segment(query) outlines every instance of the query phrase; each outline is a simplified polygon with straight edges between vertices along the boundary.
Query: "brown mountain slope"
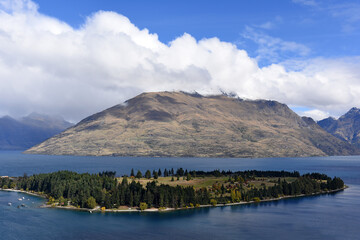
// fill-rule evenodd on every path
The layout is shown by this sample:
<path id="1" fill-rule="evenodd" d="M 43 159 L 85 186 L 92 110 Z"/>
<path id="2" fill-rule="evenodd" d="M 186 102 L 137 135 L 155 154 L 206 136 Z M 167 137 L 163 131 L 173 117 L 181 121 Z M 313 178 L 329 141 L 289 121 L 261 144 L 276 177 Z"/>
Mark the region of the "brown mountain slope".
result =
<path id="1" fill-rule="evenodd" d="M 330 117 L 322 120 L 317 123 L 322 127 L 322 128 L 336 137 L 349 143 L 360 147 L 360 109 L 355 107 L 351 109 L 337 120 Z"/>
<path id="2" fill-rule="evenodd" d="M 206 157 L 276 157 L 359 154 L 357 149 L 326 132 L 310 119 L 302 119 L 285 105 L 274 101 L 246 101 L 221 95 L 219 96 L 204 97 L 197 94 L 190 94 L 178 92 L 163 92 L 159 93 L 144 93 L 127 101 L 122 105 L 118 105 L 84 119 L 75 126 L 52 138 L 30 149 L 25 153 L 68 155 L 109 155 L 132 156 L 183 156 Z"/>

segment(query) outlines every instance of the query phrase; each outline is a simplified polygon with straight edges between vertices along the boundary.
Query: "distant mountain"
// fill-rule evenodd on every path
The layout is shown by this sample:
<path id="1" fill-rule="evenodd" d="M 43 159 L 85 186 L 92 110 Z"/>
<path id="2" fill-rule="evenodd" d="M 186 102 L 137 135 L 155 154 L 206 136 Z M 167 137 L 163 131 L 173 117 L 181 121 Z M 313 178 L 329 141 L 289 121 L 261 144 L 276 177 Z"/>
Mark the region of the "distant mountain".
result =
<path id="1" fill-rule="evenodd" d="M 337 120 L 331 117 L 322 120 L 317 123 L 325 130 L 330 133 L 334 136 L 349 143 L 360 147 L 360 109 L 355 107 L 351 109 Z"/>
<path id="2" fill-rule="evenodd" d="M 32 113 L 32 114 L 17 120 L 8 116 L 0 118 L 0 150 L 24 150 L 29 148 L 61 132 L 67 128 L 74 125 L 64 120 L 60 117 L 53 117 L 42 115 L 36 113 Z"/>
<path id="3" fill-rule="evenodd" d="M 162 156 L 221 157 L 286 157 L 309 156 L 339 155 L 360 154 L 359 150 L 349 144 L 338 139 L 326 132 L 310 118 L 301 118 L 284 104 L 273 101 L 260 100 L 250 101 L 222 95 L 205 97 L 198 94 L 191 94 L 180 92 L 160 92 L 158 93 L 144 93 L 121 104 L 115 106 L 86 118 L 76 125 L 36 146 L 26 151 L 25 153 L 67 155 L 108 155 L 131 156 Z"/>

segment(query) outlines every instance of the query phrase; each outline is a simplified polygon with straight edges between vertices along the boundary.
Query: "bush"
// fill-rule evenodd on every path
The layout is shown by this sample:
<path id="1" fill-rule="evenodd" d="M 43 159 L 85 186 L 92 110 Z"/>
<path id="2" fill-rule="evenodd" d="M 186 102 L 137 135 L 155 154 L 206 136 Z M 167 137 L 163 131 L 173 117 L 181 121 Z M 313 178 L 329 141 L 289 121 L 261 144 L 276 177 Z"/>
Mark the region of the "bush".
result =
<path id="1" fill-rule="evenodd" d="M 217 205 L 217 201 L 215 199 L 211 199 L 210 202 L 210 203 L 212 206 L 216 206 Z"/>
<path id="2" fill-rule="evenodd" d="M 254 197 L 253 200 L 255 202 L 260 202 L 260 198 L 258 197 Z"/>
<path id="3" fill-rule="evenodd" d="M 96 201 L 94 197 L 89 197 L 86 203 L 86 207 L 90 209 L 94 209 L 97 205 Z"/>
<path id="4" fill-rule="evenodd" d="M 148 207 L 147 203 L 143 202 L 141 202 L 140 205 L 140 210 L 143 211 L 148 208 Z"/>

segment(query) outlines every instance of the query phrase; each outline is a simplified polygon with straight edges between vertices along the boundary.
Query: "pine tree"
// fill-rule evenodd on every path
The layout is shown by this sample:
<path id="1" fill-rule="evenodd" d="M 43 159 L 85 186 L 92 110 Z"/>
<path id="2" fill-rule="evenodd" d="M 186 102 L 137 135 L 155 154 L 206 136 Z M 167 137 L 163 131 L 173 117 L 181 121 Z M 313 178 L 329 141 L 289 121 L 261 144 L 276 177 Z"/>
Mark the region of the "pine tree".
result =
<path id="1" fill-rule="evenodd" d="M 151 178 L 151 174 L 150 170 L 147 170 L 145 174 L 145 178 L 150 179 Z"/>
<path id="2" fill-rule="evenodd" d="M 191 180 L 191 176 L 190 173 L 187 173 L 187 179 L 185 180 L 190 181 Z"/>
<path id="3" fill-rule="evenodd" d="M 140 170 L 139 169 L 136 175 L 136 178 L 140 178 L 138 179 L 142 178 L 142 174 Z"/>
<path id="4" fill-rule="evenodd" d="M 134 169 L 131 169 L 131 173 L 130 176 L 133 177 L 135 176 L 134 171 Z"/>
<path id="5" fill-rule="evenodd" d="M 160 167 L 158 171 L 158 176 L 161 177 L 162 173 Z"/>

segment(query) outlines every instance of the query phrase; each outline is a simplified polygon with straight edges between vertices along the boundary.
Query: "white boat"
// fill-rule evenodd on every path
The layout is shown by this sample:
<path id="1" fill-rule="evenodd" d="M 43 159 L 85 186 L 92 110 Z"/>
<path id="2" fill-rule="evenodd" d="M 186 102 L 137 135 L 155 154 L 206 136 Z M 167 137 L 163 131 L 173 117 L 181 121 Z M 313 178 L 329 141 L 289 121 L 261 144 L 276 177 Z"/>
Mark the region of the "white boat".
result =
<path id="1" fill-rule="evenodd" d="M 12 203 L 8 203 L 8 206 L 12 206 Z"/>
<path id="2" fill-rule="evenodd" d="M 17 200 L 21 201 L 24 199 L 20 198 Z"/>

